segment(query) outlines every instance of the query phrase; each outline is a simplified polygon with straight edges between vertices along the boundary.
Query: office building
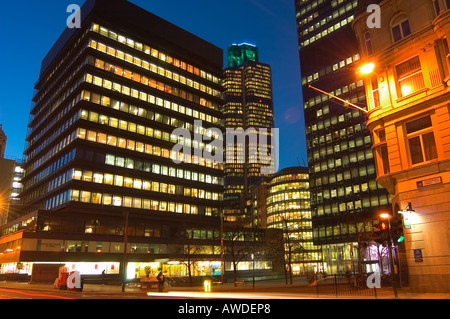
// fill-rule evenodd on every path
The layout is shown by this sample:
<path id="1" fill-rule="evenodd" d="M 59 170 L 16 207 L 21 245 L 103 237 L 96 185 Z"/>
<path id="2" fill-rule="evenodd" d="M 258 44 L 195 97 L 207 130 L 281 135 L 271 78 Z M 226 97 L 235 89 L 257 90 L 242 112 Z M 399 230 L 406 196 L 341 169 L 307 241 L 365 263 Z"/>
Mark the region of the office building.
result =
<path id="1" fill-rule="evenodd" d="M 256 46 L 245 44 L 233 45 L 228 49 L 228 56 L 229 66 L 224 71 L 224 79 L 223 84 L 224 88 L 225 104 L 223 108 L 225 119 L 225 128 L 236 133 L 233 138 L 227 138 L 225 142 L 225 191 L 224 196 L 226 209 L 224 214 L 228 220 L 237 220 L 246 216 L 243 207 L 243 203 L 250 194 L 252 186 L 258 184 L 264 176 L 269 176 L 276 171 L 274 157 L 276 146 L 273 142 L 274 117 L 273 110 L 272 82 L 271 69 L 269 65 L 258 61 L 258 51 Z"/>
<path id="2" fill-rule="evenodd" d="M 351 26 L 358 0 L 295 0 L 305 118 L 311 200 L 313 239 L 314 245 L 322 245 L 323 250 L 324 270 L 328 273 L 372 271 L 379 270 L 376 263 L 363 264 L 363 242 L 368 242 L 374 225 L 378 223 L 380 212 L 391 211 L 390 198 L 388 192 L 376 182 L 376 172 L 371 135 L 365 124 L 365 112 L 355 109 L 335 97 L 364 108 L 366 101 L 364 81 L 357 77 L 356 71 L 360 56 L 358 43 Z"/>
<path id="3" fill-rule="evenodd" d="M 322 271 L 322 254 L 321 247 L 314 244 L 313 241 L 312 216 L 311 211 L 309 185 L 309 175 L 307 167 L 289 167 L 282 170 L 272 176 L 268 182 L 266 203 L 267 228 L 272 229 L 281 229 L 283 233 L 284 259 L 286 262 L 288 271 L 294 275 L 305 275 Z"/>
<path id="4" fill-rule="evenodd" d="M 406 282 L 413 291 L 424 292 L 450 292 L 449 242 L 450 194 L 450 160 L 449 133 L 450 117 L 449 104 L 450 96 L 449 89 L 450 67 L 448 38 L 450 34 L 450 2 L 442 0 L 427 1 L 387 0 L 377 2 L 380 9 L 378 18 L 381 28 L 369 28 L 367 22 L 370 13 L 366 13 L 368 2 L 363 2 L 353 25 L 361 50 L 361 70 L 366 72 L 366 88 L 368 111 L 367 125 L 374 138 L 374 149 L 376 158 L 378 182 L 388 190 L 392 199 L 393 208 L 392 221 L 400 220 L 400 230 L 392 235 L 400 268 L 399 275 L 402 282 Z"/>

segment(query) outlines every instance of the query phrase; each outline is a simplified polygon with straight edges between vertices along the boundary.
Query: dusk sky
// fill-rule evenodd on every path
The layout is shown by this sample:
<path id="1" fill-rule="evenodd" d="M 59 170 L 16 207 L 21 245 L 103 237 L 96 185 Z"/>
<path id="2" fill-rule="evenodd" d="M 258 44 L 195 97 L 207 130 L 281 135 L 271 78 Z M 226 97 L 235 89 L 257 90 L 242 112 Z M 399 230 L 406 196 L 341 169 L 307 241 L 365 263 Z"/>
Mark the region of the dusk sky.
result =
<path id="1" fill-rule="evenodd" d="M 294 0 L 182 0 L 162 1 L 146 0 L 131 0 L 131 2 L 217 46 L 224 50 L 224 66 L 226 66 L 226 56 L 228 45 L 245 42 L 255 44 L 259 49 L 259 60 L 272 66 L 275 118 L 275 126 L 280 129 L 280 169 L 291 166 L 306 166 L 307 164 L 300 67 L 296 29 Z M 21 159 L 24 148 L 29 114 L 34 85 L 37 81 L 42 60 L 66 26 L 66 21 L 70 14 L 66 12 L 68 5 L 75 4 L 82 6 L 85 0 L 49 0 L 29 1 L 5 1 L 2 5 L 0 28 L 2 32 L 2 41 L 0 45 L 0 59 L 2 66 L 0 110 L 0 122 L 8 138 L 5 157 L 12 159 Z"/>

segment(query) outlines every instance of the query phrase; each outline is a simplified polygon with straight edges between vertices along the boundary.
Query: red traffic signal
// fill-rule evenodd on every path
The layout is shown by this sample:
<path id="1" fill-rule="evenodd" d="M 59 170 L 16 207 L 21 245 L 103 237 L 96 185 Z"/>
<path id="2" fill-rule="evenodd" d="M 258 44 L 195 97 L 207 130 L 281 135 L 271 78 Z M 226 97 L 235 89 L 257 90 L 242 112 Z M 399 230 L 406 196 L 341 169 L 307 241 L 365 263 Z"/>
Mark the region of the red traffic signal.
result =
<path id="1" fill-rule="evenodd" d="M 379 226 L 380 230 L 386 230 L 388 229 L 388 225 L 386 221 L 380 221 L 380 222 Z"/>

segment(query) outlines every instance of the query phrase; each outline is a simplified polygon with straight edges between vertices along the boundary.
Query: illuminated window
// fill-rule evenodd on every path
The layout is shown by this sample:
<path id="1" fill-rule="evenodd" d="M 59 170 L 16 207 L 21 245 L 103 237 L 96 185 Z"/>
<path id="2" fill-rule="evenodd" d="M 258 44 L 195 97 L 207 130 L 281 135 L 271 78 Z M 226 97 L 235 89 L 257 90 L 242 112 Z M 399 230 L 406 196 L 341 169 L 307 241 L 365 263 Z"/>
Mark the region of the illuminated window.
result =
<path id="1" fill-rule="evenodd" d="M 396 66 L 396 70 L 399 88 L 399 96 L 403 97 L 413 93 L 425 87 L 421 66 L 420 60 L 418 56 L 415 57 Z"/>

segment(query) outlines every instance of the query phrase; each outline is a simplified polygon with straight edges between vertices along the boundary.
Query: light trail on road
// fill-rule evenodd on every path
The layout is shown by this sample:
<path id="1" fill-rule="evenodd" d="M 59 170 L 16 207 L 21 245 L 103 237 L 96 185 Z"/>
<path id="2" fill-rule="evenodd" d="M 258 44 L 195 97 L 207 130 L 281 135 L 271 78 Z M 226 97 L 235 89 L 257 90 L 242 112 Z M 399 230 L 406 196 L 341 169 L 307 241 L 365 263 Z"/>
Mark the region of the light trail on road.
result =
<path id="1" fill-rule="evenodd" d="M 44 294 L 39 294 L 29 293 L 17 290 L 7 289 L 0 289 L 0 292 L 15 293 L 31 297 L 36 297 L 36 298 L 40 297 L 41 298 L 45 297 L 45 298 L 64 299 L 76 299 L 74 298 L 66 297 L 54 295 Z"/>
<path id="2" fill-rule="evenodd" d="M 177 291 L 178 292 L 172 291 L 174 292 L 158 293 L 148 292 L 146 296 L 153 297 L 176 298 L 187 298 L 210 299 L 304 299 L 305 297 L 297 296 L 299 297 L 293 297 L 292 295 L 280 294 L 270 294 L 248 293 L 240 293 L 234 292 L 230 293 L 220 292 L 213 292 L 209 293 L 201 292 Z"/>

